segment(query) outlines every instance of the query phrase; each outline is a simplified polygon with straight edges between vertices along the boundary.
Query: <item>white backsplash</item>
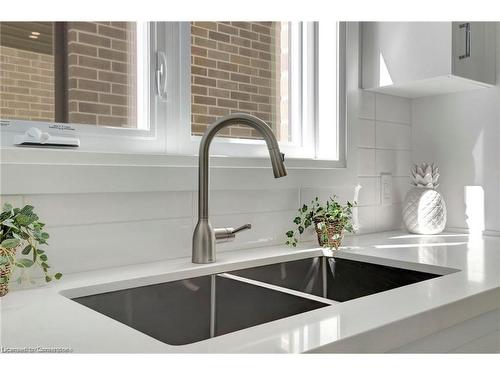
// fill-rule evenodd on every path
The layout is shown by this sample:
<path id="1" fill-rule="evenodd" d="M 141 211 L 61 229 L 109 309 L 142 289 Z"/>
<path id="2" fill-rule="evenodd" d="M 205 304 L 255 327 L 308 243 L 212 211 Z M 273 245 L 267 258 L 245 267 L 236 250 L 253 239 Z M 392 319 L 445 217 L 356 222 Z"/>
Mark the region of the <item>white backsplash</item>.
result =
<path id="1" fill-rule="evenodd" d="M 381 231 L 400 228 L 402 223 L 401 206 L 405 195 L 409 188 L 409 172 L 411 157 L 411 103 L 408 99 L 364 91 L 360 91 L 358 129 L 358 182 L 361 187 L 359 194 L 359 206 L 358 213 L 360 232 L 368 232 Z M 380 173 L 391 173 L 393 189 L 392 206 L 382 206 L 380 196 Z"/>

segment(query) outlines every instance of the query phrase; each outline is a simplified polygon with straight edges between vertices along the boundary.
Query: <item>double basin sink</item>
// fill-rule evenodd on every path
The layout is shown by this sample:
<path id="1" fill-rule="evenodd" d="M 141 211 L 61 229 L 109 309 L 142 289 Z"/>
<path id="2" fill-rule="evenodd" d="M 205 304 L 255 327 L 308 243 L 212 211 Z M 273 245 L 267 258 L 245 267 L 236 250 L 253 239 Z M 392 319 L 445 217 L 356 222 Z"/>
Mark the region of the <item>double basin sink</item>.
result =
<path id="1" fill-rule="evenodd" d="M 118 321 L 169 345 L 185 345 L 298 314 L 437 277 L 441 275 L 334 257 L 318 256 L 309 258 L 267 265 L 211 275 L 72 298 L 76 302 Z"/>

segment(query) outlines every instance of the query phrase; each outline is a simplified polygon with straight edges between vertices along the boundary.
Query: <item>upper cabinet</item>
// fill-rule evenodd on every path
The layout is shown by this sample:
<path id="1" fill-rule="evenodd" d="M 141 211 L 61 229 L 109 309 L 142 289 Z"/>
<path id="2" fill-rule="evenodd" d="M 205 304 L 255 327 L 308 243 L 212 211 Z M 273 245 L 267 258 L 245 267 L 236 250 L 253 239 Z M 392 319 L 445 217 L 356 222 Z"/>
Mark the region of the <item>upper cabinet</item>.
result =
<path id="1" fill-rule="evenodd" d="M 362 48 L 362 88 L 394 95 L 412 98 L 466 90 L 495 85 L 495 46 L 496 24 L 491 22 L 361 22 Z"/>

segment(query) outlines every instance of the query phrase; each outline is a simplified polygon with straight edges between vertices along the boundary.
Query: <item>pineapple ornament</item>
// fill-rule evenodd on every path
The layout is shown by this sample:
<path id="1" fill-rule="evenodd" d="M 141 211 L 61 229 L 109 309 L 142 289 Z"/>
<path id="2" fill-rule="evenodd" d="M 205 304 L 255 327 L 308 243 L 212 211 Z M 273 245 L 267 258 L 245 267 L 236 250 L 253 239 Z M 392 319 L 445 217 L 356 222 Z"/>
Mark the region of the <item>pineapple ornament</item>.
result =
<path id="1" fill-rule="evenodd" d="M 411 170 L 413 188 L 406 194 L 403 207 L 403 220 L 405 225 L 409 232 L 419 234 L 438 234 L 444 230 L 446 223 L 446 206 L 444 200 L 441 195 L 436 189 L 439 185 L 437 182 L 439 178 L 438 168 L 433 164 L 430 165 L 424 162 L 420 166 L 415 164 Z"/>

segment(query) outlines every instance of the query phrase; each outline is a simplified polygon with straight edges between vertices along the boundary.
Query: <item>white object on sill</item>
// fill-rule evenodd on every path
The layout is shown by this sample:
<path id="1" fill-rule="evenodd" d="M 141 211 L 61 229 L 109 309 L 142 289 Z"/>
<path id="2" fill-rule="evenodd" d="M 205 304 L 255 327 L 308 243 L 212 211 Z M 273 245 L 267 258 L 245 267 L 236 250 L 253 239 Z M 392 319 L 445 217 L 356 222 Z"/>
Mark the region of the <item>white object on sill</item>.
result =
<path id="1" fill-rule="evenodd" d="M 78 137 L 56 136 L 50 134 L 42 131 L 38 128 L 32 127 L 26 131 L 23 135 L 16 136 L 15 141 L 15 145 L 20 146 L 50 147 L 80 147 L 80 141 Z"/>

